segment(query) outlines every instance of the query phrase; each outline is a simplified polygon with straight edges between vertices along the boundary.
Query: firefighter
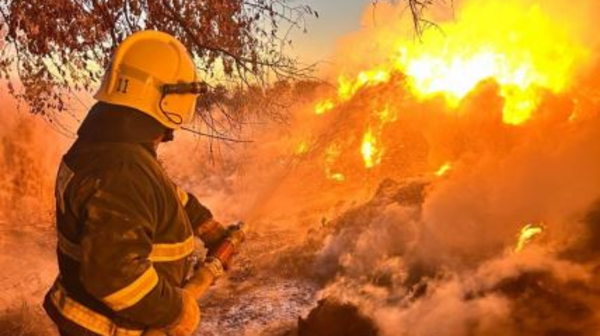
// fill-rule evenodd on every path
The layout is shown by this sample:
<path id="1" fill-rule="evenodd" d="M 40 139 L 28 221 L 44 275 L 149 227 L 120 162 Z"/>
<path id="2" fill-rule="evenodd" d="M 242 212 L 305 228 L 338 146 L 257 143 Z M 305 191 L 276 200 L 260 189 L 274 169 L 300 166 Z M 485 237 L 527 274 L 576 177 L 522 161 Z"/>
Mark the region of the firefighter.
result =
<path id="1" fill-rule="evenodd" d="M 192 267 L 191 256 L 195 248 L 195 235 L 201 238 L 209 249 L 215 248 L 224 237 L 226 230 L 196 198 L 175 185 L 167 175 L 157 160 L 156 149 L 161 142 L 172 140 L 174 132 L 191 119 L 200 90 L 192 58 L 183 45 L 174 37 L 158 31 L 142 31 L 131 35 L 117 49 L 99 90 L 95 97 L 98 102 L 91 109 L 78 131 L 78 138 L 64 156 L 58 172 L 55 192 L 58 239 L 57 250 L 59 276 L 45 297 L 44 308 L 63 336 L 138 336 L 148 329 L 159 329 L 172 336 L 192 335 L 200 320 L 200 312 L 196 301 L 182 287 Z"/>

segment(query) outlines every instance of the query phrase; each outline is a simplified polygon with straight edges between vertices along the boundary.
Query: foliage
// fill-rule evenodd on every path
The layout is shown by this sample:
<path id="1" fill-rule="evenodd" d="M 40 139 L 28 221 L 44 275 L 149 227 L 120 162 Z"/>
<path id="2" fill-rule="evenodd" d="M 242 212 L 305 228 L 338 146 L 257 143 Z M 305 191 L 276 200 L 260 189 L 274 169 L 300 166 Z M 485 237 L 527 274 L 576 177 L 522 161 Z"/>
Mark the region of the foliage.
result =
<path id="1" fill-rule="evenodd" d="M 18 90 L 9 83 L 9 92 L 25 101 L 32 112 L 43 114 L 67 109 L 64 92 L 90 91 L 96 86 L 115 48 L 122 40 L 133 32 L 145 29 L 156 29 L 176 35 L 188 48 L 196 60 L 200 70 L 207 77 L 222 83 L 241 84 L 246 87 L 257 85 L 263 87 L 273 79 L 288 79 L 308 76 L 310 68 L 301 68 L 297 60 L 287 55 L 284 48 L 290 42 L 289 33 L 292 29 L 305 29 L 307 16 L 319 16 L 308 6 L 290 4 L 285 0 L 106 0 L 0 0 L 0 12 L 2 19 L 2 36 L 4 41 L 0 55 L 0 70 L 5 79 L 10 79 L 11 71 L 15 70 L 23 88 Z"/>
<path id="2" fill-rule="evenodd" d="M 425 30 L 429 28 L 439 28 L 435 22 L 429 20 L 425 17 L 425 13 L 428 8 L 438 3 L 449 3 L 452 7 L 454 4 L 454 0 L 386 0 L 393 3 L 400 1 L 406 1 L 407 7 L 409 10 L 412 18 L 413 26 L 414 30 L 418 37 L 421 37 Z M 382 0 L 371 0 L 374 7 Z"/>
<path id="3" fill-rule="evenodd" d="M 25 102 L 32 113 L 41 114 L 52 121 L 55 112 L 68 110 L 70 99 L 80 100 L 80 92 L 90 92 L 97 86 L 114 50 L 122 40 L 133 32 L 145 29 L 156 29 L 176 35 L 192 53 L 202 75 L 217 86 L 198 105 L 200 121 L 195 130 L 217 138 L 228 137 L 243 124 L 242 111 L 252 110 L 272 119 L 285 122 L 285 109 L 293 100 L 283 88 L 293 85 L 293 81 L 311 79 L 311 66 L 305 67 L 287 53 L 285 47 L 292 43 L 290 36 L 291 30 L 306 30 L 307 17 L 318 17 L 318 13 L 307 5 L 295 5 L 293 0 L 55 0 L 0 0 L 0 74 L 8 84 L 8 91 L 20 101 Z M 424 9 L 435 2 L 448 0 L 386 0 L 391 1 L 405 1 L 413 16 L 415 31 L 419 34 L 430 23 L 423 18 Z M 21 84 L 18 88 L 13 85 L 17 82 Z M 374 5 L 381 0 L 372 0 Z"/>

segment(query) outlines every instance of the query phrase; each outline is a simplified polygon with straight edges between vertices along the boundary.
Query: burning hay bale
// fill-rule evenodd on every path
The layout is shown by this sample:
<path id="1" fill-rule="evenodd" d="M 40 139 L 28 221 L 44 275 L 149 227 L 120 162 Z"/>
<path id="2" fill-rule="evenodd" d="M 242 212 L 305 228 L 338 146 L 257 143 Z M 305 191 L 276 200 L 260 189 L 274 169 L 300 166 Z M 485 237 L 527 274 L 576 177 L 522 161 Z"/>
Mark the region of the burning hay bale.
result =
<path id="1" fill-rule="evenodd" d="M 476 335 L 561 335 L 578 336 L 597 335 L 600 318 L 596 312 L 600 304 L 600 264 L 596 258 L 580 258 L 598 250 L 594 243 L 599 205 L 594 205 L 583 217 L 584 235 L 570 245 L 546 239 L 521 240 L 524 233 L 501 253 L 474 265 L 456 265 L 439 263 L 440 259 L 422 259 L 422 245 L 433 247 L 421 235 L 428 235 L 419 212 L 427 198 L 425 191 L 428 183 L 400 183 L 385 181 L 372 200 L 342 215 L 318 258 L 317 268 L 329 270 L 329 281 L 319 295 L 324 298 L 306 319 L 299 322 L 299 330 L 309 330 L 315 335 L 331 332 L 323 321 L 354 311 L 344 327 L 356 323 L 372 323 L 378 335 L 432 335 L 441 334 L 453 336 Z M 392 217 L 380 214 L 401 206 L 405 207 L 401 217 Z M 402 230 L 411 221 L 416 224 L 410 231 Z M 341 335 L 356 335 L 344 329 L 337 331 Z M 394 244 L 387 244 L 385 236 L 390 236 Z M 372 230 L 383 231 L 381 235 L 372 234 Z M 545 235 L 543 231 L 535 231 L 537 235 Z"/>
<path id="2" fill-rule="evenodd" d="M 489 295 L 494 292 L 499 293 L 512 301 L 512 311 L 510 315 L 510 322 L 515 324 L 514 332 L 519 335 L 531 335 L 535 334 L 552 335 L 567 335 L 578 336 L 593 335 L 598 323 L 594 308 L 598 304 L 600 297 L 596 294 L 589 295 L 595 291 L 584 281 L 573 281 L 563 282 L 550 272 L 526 272 L 514 278 L 503 279 L 485 295 Z"/>
<path id="3" fill-rule="evenodd" d="M 373 266 L 384 254 L 388 257 L 404 256 L 413 247 L 417 238 L 415 223 L 411 218 L 412 214 L 416 216 L 424 200 L 426 189 L 430 182 L 426 179 L 414 179 L 398 182 L 387 178 L 381 184 L 371 200 L 348 211 L 332 222 L 329 235 L 325 239 L 324 244 L 317 257 L 315 271 L 320 279 L 332 279 L 342 273 L 370 274 Z M 385 267 L 375 277 L 379 278 L 387 277 Z"/>
<path id="4" fill-rule="evenodd" d="M 477 335 L 554 335 L 595 336 L 600 319 L 596 311 L 600 304 L 600 265 L 597 260 L 598 203 L 592 201 L 599 191 L 585 188 L 578 189 L 587 194 L 585 202 L 557 203 L 553 195 L 539 194 L 538 200 L 564 212 L 549 223 L 513 225 L 508 231 L 495 216 L 504 216 L 504 209 L 498 208 L 489 199 L 503 193 L 501 207 L 515 207 L 527 185 L 510 180 L 516 174 L 504 172 L 493 177 L 466 170 L 446 171 L 431 179 L 384 180 L 371 200 L 344 213 L 330 223 L 323 235 L 313 268 L 323 281 L 324 287 L 318 296 L 350 305 L 372 322 L 383 336 L 442 334 L 452 336 Z M 519 154 L 513 170 L 521 174 L 531 168 Z M 485 243 L 486 233 L 479 230 L 492 230 L 496 243 Z M 580 151 L 564 146 L 561 156 Z M 555 189 L 566 190 L 572 187 L 568 184 L 554 184 Z M 468 225 L 461 222 L 471 217 L 482 220 Z M 314 314 L 323 314 L 323 308 L 315 308 L 312 321 L 317 324 Z M 507 189 L 497 187 L 503 183 L 516 184 Z M 464 241 L 466 245 L 453 245 L 453 239 Z M 565 221 L 573 223 L 567 229 L 559 224 Z M 454 228 L 443 228 L 450 223 L 454 224 Z M 447 214 L 443 222 L 438 215 Z M 594 181 L 596 175 L 585 175 Z"/>
<path id="5" fill-rule="evenodd" d="M 586 214 L 581 222 L 583 226 L 581 234 L 577 238 L 575 243 L 567 248 L 563 253 L 563 257 L 567 258 L 576 262 L 585 262 L 596 261 L 600 255 L 600 201 L 597 201 L 592 207 L 590 211 Z"/>

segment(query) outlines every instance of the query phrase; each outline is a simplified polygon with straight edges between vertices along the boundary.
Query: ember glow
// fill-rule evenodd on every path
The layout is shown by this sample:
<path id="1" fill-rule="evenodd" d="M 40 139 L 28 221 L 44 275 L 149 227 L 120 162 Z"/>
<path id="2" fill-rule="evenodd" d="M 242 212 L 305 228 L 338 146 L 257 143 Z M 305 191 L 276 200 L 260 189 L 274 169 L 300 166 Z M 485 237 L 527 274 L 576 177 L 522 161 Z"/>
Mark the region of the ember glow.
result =
<path id="1" fill-rule="evenodd" d="M 436 176 L 441 177 L 445 175 L 452 169 L 452 164 L 449 162 L 447 162 L 441 166 L 435 173 Z"/>
<path id="2" fill-rule="evenodd" d="M 334 108 L 335 106 L 333 102 L 334 101 L 327 99 L 329 100 L 326 100 L 317 104 L 315 108 L 315 112 L 317 115 L 321 115 Z"/>
<path id="3" fill-rule="evenodd" d="M 325 174 L 328 179 L 335 182 L 344 182 L 346 178 L 345 179 L 345 175 L 338 171 L 333 168 L 335 164 L 338 160 L 341 154 L 340 148 L 337 144 L 333 144 L 328 146 L 325 152 Z"/>
<path id="4" fill-rule="evenodd" d="M 361 150 L 361 153 L 363 157 L 366 168 L 372 168 L 379 164 L 381 160 L 382 154 L 382 150 L 379 146 L 378 141 L 373 132 L 370 128 L 364 133 Z"/>
<path id="5" fill-rule="evenodd" d="M 520 252 L 536 237 L 542 234 L 543 230 L 542 226 L 538 225 L 529 224 L 524 226 L 521 230 L 519 235 L 517 244 L 514 250 L 516 253 Z"/>
<path id="6" fill-rule="evenodd" d="M 307 142 L 306 141 L 302 141 L 297 147 L 296 149 L 296 153 L 297 155 L 301 155 L 306 154 L 309 150 L 309 146 Z"/>

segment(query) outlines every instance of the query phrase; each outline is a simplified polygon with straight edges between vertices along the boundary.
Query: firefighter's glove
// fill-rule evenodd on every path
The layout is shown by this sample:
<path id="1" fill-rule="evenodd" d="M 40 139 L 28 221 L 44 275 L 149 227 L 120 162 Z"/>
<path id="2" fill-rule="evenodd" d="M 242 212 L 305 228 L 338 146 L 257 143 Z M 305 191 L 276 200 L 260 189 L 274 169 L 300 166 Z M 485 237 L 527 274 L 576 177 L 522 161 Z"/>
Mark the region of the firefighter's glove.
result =
<path id="1" fill-rule="evenodd" d="M 228 229 L 219 222 L 213 219 L 209 219 L 209 220 L 202 224 L 197 230 L 197 234 L 201 239 L 204 243 L 207 248 L 209 253 L 214 252 L 228 235 Z"/>
<path id="2" fill-rule="evenodd" d="M 185 290 L 181 290 L 181 293 L 183 304 L 182 310 L 176 322 L 165 330 L 166 334 L 170 336 L 192 336 L 199 324 L 200 320 L 200 311 L 197 303 L 190 293 Z"/>

